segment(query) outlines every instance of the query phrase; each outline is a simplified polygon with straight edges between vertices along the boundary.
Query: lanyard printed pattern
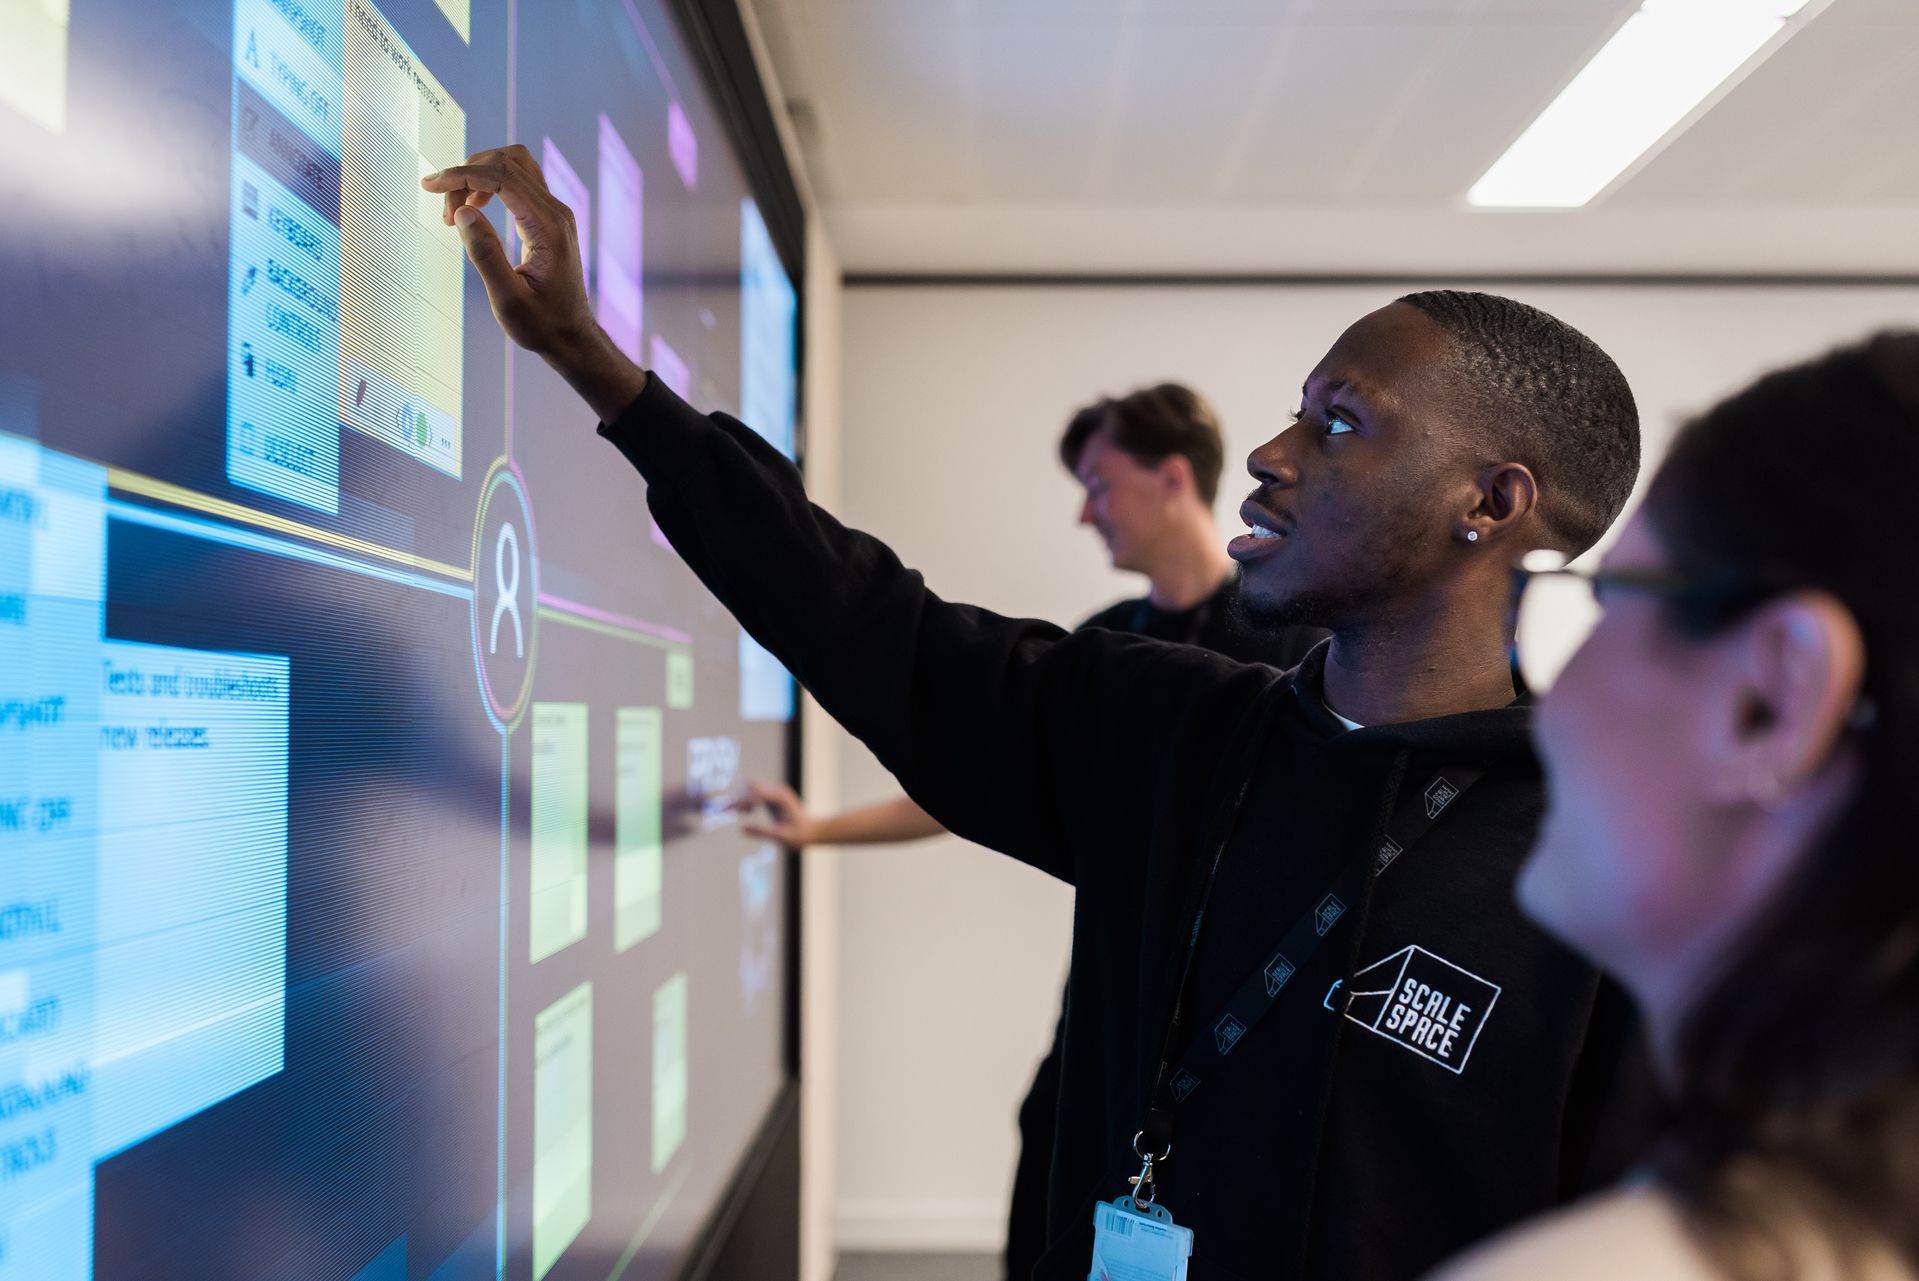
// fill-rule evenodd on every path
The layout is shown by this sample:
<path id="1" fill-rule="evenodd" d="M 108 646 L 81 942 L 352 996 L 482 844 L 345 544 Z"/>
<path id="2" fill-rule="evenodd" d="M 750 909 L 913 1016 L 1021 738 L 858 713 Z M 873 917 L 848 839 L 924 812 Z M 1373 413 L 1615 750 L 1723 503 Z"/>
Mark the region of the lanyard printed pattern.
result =
<path id="1" fill-rule="evenodd" d="M 1155 1091 L 1155 1112 L 1165 1112 L 1168 1130 L 1172 1108 L 1188 1099 L 1209 1077 L 1215 1074 L 1252 1028 L 1274 1008 L 1294 976 L 1349 913 L 1365 891 L 1368 880 L 1382 873 L 1430 830 L 1444 812 L 1484 774 L 1479 769 L 1451 768 L 1436 774 L 1422 791 L 1405 795 L 1370 866 L 1362 859 L 1351 860 L 1321 897 L 1291 925 L 1265 963 L 1242 982 L 1210 1026 L 1193 1037 L 1171 1074 L 1163 1073 Z"/>

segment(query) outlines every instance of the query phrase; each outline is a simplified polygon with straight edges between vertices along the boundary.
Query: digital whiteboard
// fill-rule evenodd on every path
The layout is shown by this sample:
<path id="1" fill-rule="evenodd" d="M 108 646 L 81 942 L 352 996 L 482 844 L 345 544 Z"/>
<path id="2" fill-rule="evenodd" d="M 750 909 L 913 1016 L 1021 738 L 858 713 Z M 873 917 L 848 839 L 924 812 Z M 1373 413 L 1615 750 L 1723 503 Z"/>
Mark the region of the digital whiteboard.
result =
<path id="1" fill-rule="evenodd" d="M 659 0 L 0 0 L 0 730 L 0 1280 L 290 1278 L 307 1281 L 660 1277 L 680 1268 L 785 1080 L 786 892 L 778 850 L 743 838 L 723 804 L 747 776 L 783 776 L 793 683 L 702 589 L 647 517 L 643 485 L 557 376 L 506 345 L 422 175 L 509 139 L 528 145 L 576 216 L 595 311 L 617 343 L 696 405 L 735 412 L 793 452 L 797 297 L 699 71 Z"/>

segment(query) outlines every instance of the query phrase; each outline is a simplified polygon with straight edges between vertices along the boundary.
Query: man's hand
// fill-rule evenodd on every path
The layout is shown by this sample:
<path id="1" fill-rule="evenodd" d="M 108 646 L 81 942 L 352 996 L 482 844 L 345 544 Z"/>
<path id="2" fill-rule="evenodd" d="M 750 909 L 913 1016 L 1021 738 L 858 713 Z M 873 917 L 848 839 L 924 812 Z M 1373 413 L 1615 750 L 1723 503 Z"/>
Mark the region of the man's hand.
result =
<path id="1" fill-rule="evenodd" d="M 783 784 L 752 781 L 745 794 L 730 805 L 737 813 L 764 809 L 766 818 L 741 824 L 746 835 L 774 840 L 794 849 L 820 845 L 845 846 L 850 845 L 901 844 L 946 834 L 943 826 L 905 794 L 850 810 L 817 818 L 809 813 L 799 795 Z"/>
<path id="2" fill-rule="evenodd" d="M 477 152 L 465 163 L 422 178 L 423 189 L 444 195 L 443 223 L 456 228 L 485 286 L 497 319 L 510 338 L 540 356 L 587 343 L 598 330 L 588 300 L 572 210 L 551 193 L 535 160 L 523 145 Z M 521 264 L 514 266 L 482 208 L 497 194 L 518 228 L 524 246 Z"/>
<path id="3" fill-rule="evenodd" d="M 482 280 L 497 321 L 512 341 L 545 359 L 567 379 L 604 421 L 612 421 L 644 389 L 646 374 L 616 349 L 595 320 L 589 303 L 572 210 L 551 193 L 536 161 L 524 146 L 515 145 L 475 153 L 468 161 L 422 178 L 423 189 L 445 195 L 443 222 L 458 229 L 466 251 Z M 492 225 L 480 211 L 496 194 L 512 218 L 523 243 L 522 262 L 513 265 Z"/>
<path id="4" fill-rule="evenodd" d="M 766 818 L 757 821 L 749 820 L 742 823 L 742 831 L 748 836 L 777 842 L 791 849 L 801 849 L 816 841 L 815 824 L 799 795 L 786 784 L 750 781 L 744 794 L 731 805 L 736 812 L 747 813 L 763 808 Z"/>

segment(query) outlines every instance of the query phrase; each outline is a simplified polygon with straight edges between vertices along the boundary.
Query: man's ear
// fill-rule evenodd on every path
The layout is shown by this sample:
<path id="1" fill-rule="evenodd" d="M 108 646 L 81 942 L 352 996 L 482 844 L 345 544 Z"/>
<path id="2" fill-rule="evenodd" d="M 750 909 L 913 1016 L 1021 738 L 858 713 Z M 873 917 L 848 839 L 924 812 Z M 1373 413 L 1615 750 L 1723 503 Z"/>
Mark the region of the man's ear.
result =
<path id="1" fill-rule="evenodd" d="M 1796 787 L 1820 774 L 1828 766 L 1860 696 L 1865 667 L 1865 647 L 1856 619 L 1841 602 L 1826 592 L 1802 590 L 1767 602 L 1739 627 L 1735 674 L 1741 680 L 1725 792 L 1767 802 L 1779 800 Z"/>
<path id="2" fill-rule="evenodd" d="M 1157 468 L 1164 495 L 1171 500 L 1185 494 L 1198 492 L 1190 460 L 1179 454 L 1172 454 L 1161 460 Z"/>
<path id="3" fill-rule="evenodd" d="M 1515 461 L 1493 465 L 1483 470 L 1476 479 L 1477 491 L 1473 508 L 1468 512 L 1460 533 L 1461 538 L 1483 546 L 1519 528 L 1537 508 L 1539 496 L 1537 481 L 1528 467 Z"/>

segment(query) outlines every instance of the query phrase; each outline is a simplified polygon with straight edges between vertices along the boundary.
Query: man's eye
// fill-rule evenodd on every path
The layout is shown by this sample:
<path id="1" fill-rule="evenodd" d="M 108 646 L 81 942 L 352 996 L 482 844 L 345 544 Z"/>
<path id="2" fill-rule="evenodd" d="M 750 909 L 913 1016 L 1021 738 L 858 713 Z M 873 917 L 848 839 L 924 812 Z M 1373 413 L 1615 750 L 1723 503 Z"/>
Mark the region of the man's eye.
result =
<path id="1" fill-rule="evenodd" d="M 1327 436 L 1350 433 L 1356 429 L 1336 411 L 1327 415 Z"/>

